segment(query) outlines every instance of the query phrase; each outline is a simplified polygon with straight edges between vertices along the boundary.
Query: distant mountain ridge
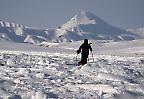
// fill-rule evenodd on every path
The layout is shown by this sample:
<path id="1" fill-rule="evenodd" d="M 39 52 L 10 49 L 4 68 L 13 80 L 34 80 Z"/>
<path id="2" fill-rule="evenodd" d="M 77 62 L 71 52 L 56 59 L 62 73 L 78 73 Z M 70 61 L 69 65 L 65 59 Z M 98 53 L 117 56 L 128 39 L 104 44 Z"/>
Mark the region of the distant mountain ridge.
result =
<path id="1" fill-rule="evenodd" d="M 8 22 L 1 20 L 0 21 L 0 27 L 6 27 L 17 28 L 15 27 L 25 28 L 25 26 L 13 23 L 14 22 Z"/>
<path id="2" fill-rule="evenodd" d="M 38 32 L 40 31 L 30 28 L 29 28 L 26 26 L 21 25 L 13 23 L 0 20 L 0 40 L 6 40 L 15 42 L 24 43 L 22 42 L 27 42 L 27 39 L 28 41 L 28 43 L 35 43 L 37 42 L 34 42 L 38 40 L 36 38 L 34 41 L 34 39 L 30 42 L 29 41 L 31 40 L 28 40 L 28 37 L 31 36 L 31 37 L 36 36 L 43 35 L 39 33 Z"/>
<path id="3" fill-rule="evenodd" d="M 131 29 L 127 29 L 127 31 L 140 35 L 143 37 L 144 37 L 144 27 L 142 28 Z"/>
<path id="4" fill-rule="evenodd" d="M 49 29 L 43 30 L 45 29 L 40 29 L 32 28 L 25 26 L 0 20 L 0 40 L 8 40 L 10 41 L 22 43 L 23 42 L 35 44 L 39 44 L 43 42 L 58 42 L 56 43 L 63 42 L 72 42 L 82 40 L 86 38 L 93 40 L 111 40 L 115 41 L 128 40 L 132 40 L 136 39 L 141 38 L 138 34 L 131 33 L 131 32 L 114 27 L 108 24 L 101 19 L 95 15 L 88 11 L 82 11 L 82 12 L 76 15 L 67 22 L 61 26 L 57 28 Z"/>

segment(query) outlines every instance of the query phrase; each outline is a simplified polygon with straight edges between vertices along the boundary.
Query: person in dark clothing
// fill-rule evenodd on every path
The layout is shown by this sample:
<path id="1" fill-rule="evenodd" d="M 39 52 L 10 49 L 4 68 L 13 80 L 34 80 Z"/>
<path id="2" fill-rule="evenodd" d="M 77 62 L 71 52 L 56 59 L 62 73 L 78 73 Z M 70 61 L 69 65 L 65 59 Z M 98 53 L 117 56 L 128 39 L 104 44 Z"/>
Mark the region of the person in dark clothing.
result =
<path id="1" fill-rule="evenodd" d="M 89 50 L 92 51 L 92 49 L 90 45 L 89 43 L 88 45 L 88 39 L 85 39 L 83 44 L 81 45 L 77 51 L 77 54 L 81 53 L 81 61 L 78 62 L 78 66 L 81 65 L 83 65 L 87 63 L 87 59 L 89 54 Z"/>

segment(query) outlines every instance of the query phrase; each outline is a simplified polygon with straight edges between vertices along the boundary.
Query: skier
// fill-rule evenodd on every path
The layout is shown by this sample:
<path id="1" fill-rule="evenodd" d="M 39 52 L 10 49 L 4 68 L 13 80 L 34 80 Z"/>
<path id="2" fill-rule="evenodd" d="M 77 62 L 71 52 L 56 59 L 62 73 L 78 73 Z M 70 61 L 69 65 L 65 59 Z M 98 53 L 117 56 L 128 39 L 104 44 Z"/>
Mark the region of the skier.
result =
<path id="1" fill-rule="evenodd" d="M 77 54 L 81 53 L 81 61 L 78 62 L 78 66 L 83 65 L 87 63 L 87 59 L 89 54 L 89 50 L 92 51 L 92 49 L 90 45 L 89 43 L 88 45 L 88 39 L 85 39 L 83 44 L 81 45 L 77 51 Z M 81 51 L 82 49 L 82 53 Z"/>

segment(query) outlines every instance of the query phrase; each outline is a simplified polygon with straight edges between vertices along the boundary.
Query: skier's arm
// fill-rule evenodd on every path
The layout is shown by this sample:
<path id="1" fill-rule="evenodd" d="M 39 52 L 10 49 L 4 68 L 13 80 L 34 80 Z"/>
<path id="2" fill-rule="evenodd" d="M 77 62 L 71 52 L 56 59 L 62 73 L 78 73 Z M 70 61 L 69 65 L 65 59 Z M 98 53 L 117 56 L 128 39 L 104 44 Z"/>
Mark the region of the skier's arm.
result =
<path id="1" fill-rule="evenodd" d="M 77 51 L 77 55 L 78 54 L 81 52 L 82 46 L 82 44 Z"/>

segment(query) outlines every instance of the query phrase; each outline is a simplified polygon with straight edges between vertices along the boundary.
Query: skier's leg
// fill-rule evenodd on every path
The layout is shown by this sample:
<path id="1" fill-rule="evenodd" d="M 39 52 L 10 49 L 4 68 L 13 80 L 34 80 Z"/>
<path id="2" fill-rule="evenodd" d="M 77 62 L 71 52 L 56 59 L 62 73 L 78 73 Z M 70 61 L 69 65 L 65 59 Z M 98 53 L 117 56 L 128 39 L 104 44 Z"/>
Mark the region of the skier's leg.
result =
<path id="1" fill-rule="evenodd" d="M 86 64 L 87 62 L 88 55 L 87 54 L 83 54 L 82 56 L 82 60 L 81 61 L 82 65 Z"/>
<path id="2" fill-rule="evenodd" d="M 81 61 L 78 62 L 78 66 L 83 65 L 84 59 L 84 54 L 81 54 Z"/>

